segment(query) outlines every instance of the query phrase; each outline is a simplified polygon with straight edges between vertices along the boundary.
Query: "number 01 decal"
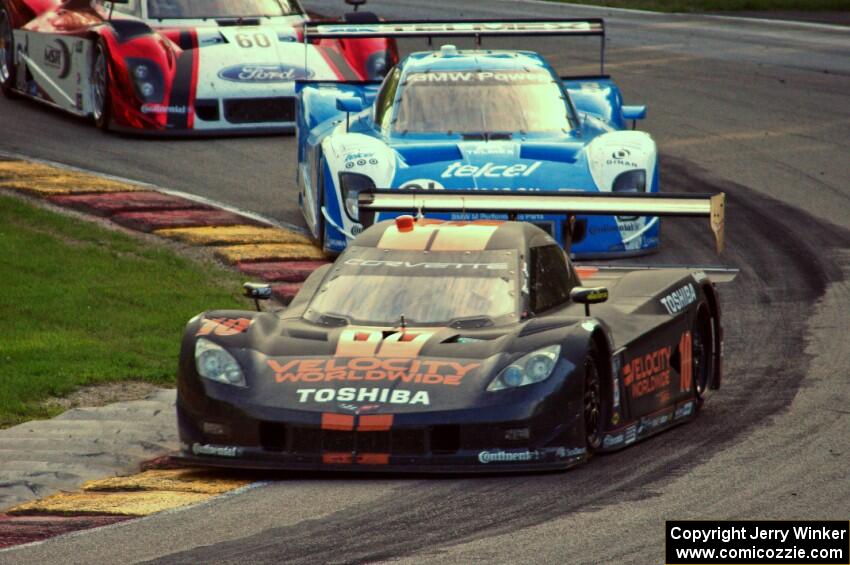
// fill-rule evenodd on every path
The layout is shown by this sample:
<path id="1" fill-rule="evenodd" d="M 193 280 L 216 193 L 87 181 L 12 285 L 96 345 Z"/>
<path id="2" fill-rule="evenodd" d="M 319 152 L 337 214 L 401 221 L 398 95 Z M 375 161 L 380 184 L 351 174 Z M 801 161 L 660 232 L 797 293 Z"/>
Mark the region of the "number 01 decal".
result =
<path id="1" fill-rule="evenodd" d="M 244 48 L 253 48 L 254 46 L 262 48 L 266 48 L 271 47 L 271 42 L 268 37 L 268 36 L 262 33 L 257 32 L 252 34 L 246 33 L 239 33 L 235 36 L 238 46 Z"/>
<path id="2" fill-rule="evenodd" d="M 690 331 L 686 331 L 681 336 L 679 347 L 681 363 L 680 370 L 680 392 L 687 392 L 691 390 L 693 377 L 693 360 L 692 335 Z"/>

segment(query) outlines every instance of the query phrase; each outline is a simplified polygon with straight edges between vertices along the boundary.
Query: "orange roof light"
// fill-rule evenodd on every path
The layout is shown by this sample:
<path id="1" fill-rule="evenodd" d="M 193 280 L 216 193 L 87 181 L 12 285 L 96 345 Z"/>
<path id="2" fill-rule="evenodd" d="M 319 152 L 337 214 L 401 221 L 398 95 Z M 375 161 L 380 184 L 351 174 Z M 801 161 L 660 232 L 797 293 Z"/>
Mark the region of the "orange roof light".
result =
<path id="1" fill-rule="evenodd" d="M 408 232 L 413 231 L 414 227 L 415 221 L 414 217 L 410 215 L 403 215 L 399 216 L 395 219 L 398 232 Z"/>

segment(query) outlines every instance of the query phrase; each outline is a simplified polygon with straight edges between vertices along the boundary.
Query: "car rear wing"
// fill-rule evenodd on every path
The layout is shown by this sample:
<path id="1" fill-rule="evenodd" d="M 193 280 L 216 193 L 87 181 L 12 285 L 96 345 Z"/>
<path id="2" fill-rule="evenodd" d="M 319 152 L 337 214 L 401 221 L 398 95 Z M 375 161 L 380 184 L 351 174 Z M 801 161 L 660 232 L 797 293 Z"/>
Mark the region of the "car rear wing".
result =
<path id="1" fill-rule="evenodd" d="M 636 271 L 663 271 L 673 269 L 684 269 L 704 274 L 715 283 L 730 283 L 740 274 L 740 269 L 711 265 L 691 265 L 687 264 L 679 265 L 631 265 L 625 264 L 611 265 L 591 264 L 583 262 L 581 265 L 577 265 L 576 268 L 581 278 L 597 278 L 616 277 Z"/>
<path id="2" fill-rule="evenodd" d="M 600 39 L 600 74 L 604 74 L 605 42 L 605 31 L 604 20 L 599 18 L 587 19 L 535 19 L 495 20 L 481 19 L 460 21 L 452 20 L 424 20 L 384 21 L 372 23 L 332 23 L 312 22 L 306 23 L 304 27 L 305 41 L 327 39 L 372 38 L 427 38 L 431 46 L 434 37 L 474 37 L 479 48 L 483 37 L 598 36 Z"/>
<path id="3" fill-rule="evenodd" d="M 724 250 L 725 206 L 725 193 L 709 194 L 666 193 L 601 193 L 572 191 L 552 192 L 527 192 L 521 193 L 491 192 L 379 189 L 361 192 L 358 196 L 361 220 L 368 224 L 377 212 L 407 212 L 421 214 L 429 212 L 446 213 L 478 213 L 505 214 L 512 220 L 520 214 L 564 214 L 570 217 L 580 215 L 707 217 L 714 236 L 718 254 Z"/>

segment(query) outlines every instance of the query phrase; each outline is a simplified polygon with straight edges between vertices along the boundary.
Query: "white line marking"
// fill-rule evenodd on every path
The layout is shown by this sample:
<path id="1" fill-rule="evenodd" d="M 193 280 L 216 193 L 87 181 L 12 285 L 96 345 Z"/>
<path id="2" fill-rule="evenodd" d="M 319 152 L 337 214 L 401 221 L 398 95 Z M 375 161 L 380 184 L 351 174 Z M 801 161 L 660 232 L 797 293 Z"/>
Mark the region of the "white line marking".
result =
<path id="1" fill-rule="evenodd" d="M 739 23 L 754 22 L 763 24 L 785 26 L 796 26 L 814 29 L 842 31 L 850 32 L 850 26 L 792 20 L 772 19 L 697 13 L 659 12 L 644 10 L 562 2 L 551 0 L 511 0 L 510 3 L 520 2 L 528 4 L 554 6 L 560 5 L 570 8 L 612 12 L 616 13 L 635 14 L 662 17 L 699 17 L 716 19 Z"/>

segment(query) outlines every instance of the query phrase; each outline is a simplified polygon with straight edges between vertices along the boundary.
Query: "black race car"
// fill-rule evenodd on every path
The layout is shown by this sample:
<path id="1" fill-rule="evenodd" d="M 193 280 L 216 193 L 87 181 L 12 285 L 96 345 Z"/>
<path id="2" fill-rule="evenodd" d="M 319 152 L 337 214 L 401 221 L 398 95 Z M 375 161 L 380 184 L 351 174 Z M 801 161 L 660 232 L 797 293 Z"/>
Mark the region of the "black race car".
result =
<path id="1" fill-rule="evenodd" d="M 367 227 L 334 262 L 314 272 L 289 307 L 279 312 L 209 311 L 190 320 L 185 332 L 179 366 L 177 411 L 182 450 L 178 460 L 195 465 L 257 468 L 471 472 L 561 469 L 587 460 L 592 454 L 619 449 L 664 429 L 695 417 L 708 391 L 720 387 L 722 333 L 718 292 L 704 269 L 576 267 L 548 233 L 529 223 L 484 220 L 447 222 L 404 216 Z M 396 192 L 360 194 L 362 216 L 384 208 L 494 211 L 508 205 L 521 210 L 557 209 L 584 214 L 708 215 L 722 243 L 723 197 L 622 195 L 486 196 L 422 195 Z M 268 287 L 246 284 L 247 294 L 255 298 L 267 297 Z M 717 269 L 718 279 L 732 280 L 732 273 Z"/>

